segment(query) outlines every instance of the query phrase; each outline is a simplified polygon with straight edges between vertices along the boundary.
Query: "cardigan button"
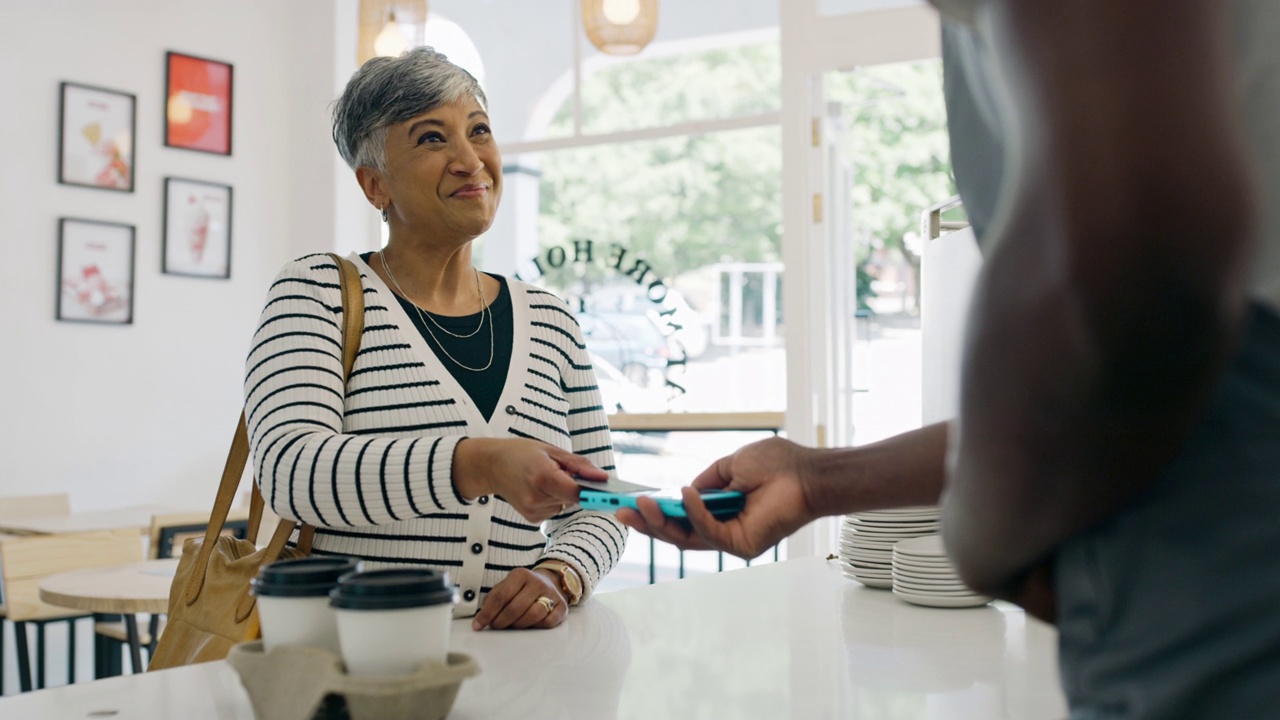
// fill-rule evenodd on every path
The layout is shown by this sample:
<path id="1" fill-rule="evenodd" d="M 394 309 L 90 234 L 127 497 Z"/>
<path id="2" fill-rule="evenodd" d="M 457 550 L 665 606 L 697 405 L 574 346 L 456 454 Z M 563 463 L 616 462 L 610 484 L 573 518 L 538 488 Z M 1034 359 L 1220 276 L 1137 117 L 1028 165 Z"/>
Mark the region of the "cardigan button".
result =
<path id="1" fill-rule="evenodd" d="M 505 412 L 510 415 L 514 415 L 518 412 L 514 405 L 509 405 L 505 407 Z"/>
<path id="2" fill-rule="evenodd" d="M 479 504 L 484 505 L 488 504 L 489 500 L 489 495 L 485 495 L 478 498 Z"/>
<path id="3" fill-rule="evenodd" d="M 475 554 L 480 554 L 483 550 L 483 545 L 478 542 L 471 545 L 471 551 Z"/>
<path id="4" fill-rule="evenodd" d="M 474 600 L 476 596 L 475 591 L 471 589 L 467 589 L 463 595 L 464 601 L 470 602 Z"/>

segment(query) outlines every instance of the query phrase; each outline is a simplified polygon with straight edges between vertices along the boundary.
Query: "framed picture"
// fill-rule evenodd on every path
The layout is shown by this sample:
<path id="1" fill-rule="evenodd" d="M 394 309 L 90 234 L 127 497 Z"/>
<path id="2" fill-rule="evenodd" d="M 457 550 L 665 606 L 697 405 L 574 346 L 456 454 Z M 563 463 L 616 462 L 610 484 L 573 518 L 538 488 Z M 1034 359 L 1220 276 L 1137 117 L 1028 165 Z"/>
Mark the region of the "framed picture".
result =
<path id="1" fill-rule="evenodd" d="M 165 146 L 188 149 L 222 155 L 231 155 L 232 147 L 231 140 L 233 68 L 230 64 L 169 51 L 166 56 L 166 85 Z"/>
<path id="2" fill-rule="evenodd" d="M 230 264 L 232 201 L 232 188 L 227 185 L 169 177 L 165 179 L 164 234 L 162 257 L 162 272 L 170 274 L 215 278 L 230 278 Z"/>
<path id="3" fill-rule="evenodd" d="M 68 218 L 61 218 L 59 227 L 56 319 L 60 320 L 112 324 L 131 324 L 133 319 L 133 304 L 135 227 L 130 225 Z"/>
<path id="4" fill-rule="evenodd" d="M 130 192 L 134 191 L 134 175 L 136 120 L 136 97 L 130 94 L 66 82 L 60 85 L 60 117 L 58 182 L 65 184 Z"/>

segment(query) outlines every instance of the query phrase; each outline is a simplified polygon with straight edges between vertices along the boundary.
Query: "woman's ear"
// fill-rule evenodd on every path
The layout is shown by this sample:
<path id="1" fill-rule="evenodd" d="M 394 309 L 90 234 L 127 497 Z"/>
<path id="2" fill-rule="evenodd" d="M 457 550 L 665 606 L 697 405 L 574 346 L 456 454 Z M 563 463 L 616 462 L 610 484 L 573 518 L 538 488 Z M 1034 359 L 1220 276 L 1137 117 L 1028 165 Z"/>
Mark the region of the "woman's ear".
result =
<path id="1" fill-rule="evenodd" d="M 383 176 L 381 172 L 372 168 L 362 166 L 355 169 L 356 177 L 367 199 L 375 208 L 381 210 L 391 205 L 391 199 L 388 194 Z"/>

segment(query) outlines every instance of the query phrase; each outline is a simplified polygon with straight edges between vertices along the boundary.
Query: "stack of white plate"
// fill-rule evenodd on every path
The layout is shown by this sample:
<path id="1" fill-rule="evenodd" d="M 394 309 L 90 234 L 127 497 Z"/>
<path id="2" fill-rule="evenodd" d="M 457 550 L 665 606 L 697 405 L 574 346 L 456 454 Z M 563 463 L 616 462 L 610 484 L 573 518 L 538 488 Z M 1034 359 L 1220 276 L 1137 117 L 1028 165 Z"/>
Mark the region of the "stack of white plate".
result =
<path id="1" fill-rule="evenodd" d="M 935 534 L 901 541 L 894 546 L 892 553 L 891 582 L 894 594 L 908 603 L 932 607 L 956 608 L 981 606 L 990 602 L 991 598 L 976 593 L 963 584 L 954 567 L 947 558 L 940 535 Z"/>
<path id="2" fill-rule="evenodd" d="M 892 587 L 892 561 L 894 544 L 901 540 L 932 534 L 938 532 L 939 512 L 937 506 L 927 506 L 851 513 L 843 519 L 839 548 L 842 569 L 845 575 L 870 587 L 888 589 Z"/>

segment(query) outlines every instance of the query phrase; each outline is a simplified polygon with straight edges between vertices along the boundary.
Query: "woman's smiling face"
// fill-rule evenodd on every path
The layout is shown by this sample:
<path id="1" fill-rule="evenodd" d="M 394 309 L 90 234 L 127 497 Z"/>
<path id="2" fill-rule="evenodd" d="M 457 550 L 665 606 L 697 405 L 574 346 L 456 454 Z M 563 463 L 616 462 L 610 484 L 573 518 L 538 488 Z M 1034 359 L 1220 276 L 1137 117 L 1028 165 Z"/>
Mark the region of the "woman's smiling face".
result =
<path id="1" fill-rule="evenodd" d="M 434 237 L 451 237 L 467 242 L 483 233 L 492 224 L 500 199 L 502 186 L 501 155 L 490 129 L 488 115 L 475 99 L 468 98 L 440 107 L 388 128 L 385 143 L 386 170 L 384 174 L 394 224 L 401 223 L 412 231 L 426 230 Z"/>

